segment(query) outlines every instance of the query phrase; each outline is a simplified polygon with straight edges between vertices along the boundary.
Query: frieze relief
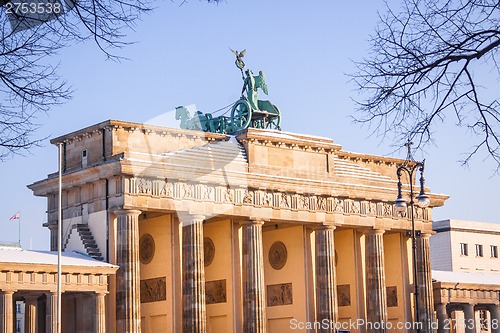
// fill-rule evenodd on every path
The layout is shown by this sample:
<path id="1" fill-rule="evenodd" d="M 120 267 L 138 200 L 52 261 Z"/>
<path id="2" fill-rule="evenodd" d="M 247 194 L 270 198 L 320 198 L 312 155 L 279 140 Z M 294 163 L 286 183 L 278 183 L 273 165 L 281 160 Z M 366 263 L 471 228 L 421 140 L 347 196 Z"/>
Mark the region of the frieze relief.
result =
<path id="1" fill-rule="evenodd" d="M 236 205 L 247 205 L 296 210 L 303 210 L 360 215 L 405 218 L 409 217 L 409 210 L 401 213 L 396 211 L 392 202 L 372 201 L 301 193 L 295 193 L 239 187 L 232 187 L 208 184 L 201 184 L 170 180 L 162 180 L 142 178 L 125 178 L 124 187 L 129 194 L 146 195 L 158 197 L 184 200 L 205 201 L 220 203 L 228 203 Z M 429 220 L 429 208 L 419 208 L 415 207 L 415 218 L 419 220 Z"/>
<path id="2" fill-rule="evenodd" d="M 246 190 L 245 191 L 243 199 L 243 204 L 253 204 L 254 197 L 254 193 L 250 191 Z"/>
<path id="3" fill-rule="evenodd" d="M 317 200 L 316 204 L 317 210 L 321 211 L 325 211 L 327 210 L 326 206 L 327 208 L 326 201 L 327 203 L 327 198 L 320 196 L 316 198 L 318 199 Z"/>
<path id="4" fill-rule="evenodd" d="M 398 306 L 397 287 L 398 286 L 389 286 L 387 287 L 386 287 L 387 307 L 396 307 Z"/>
<path id="5" fill-rule="evenodd" d="M 291 197 L 290 195 L 286 193 L 283 193 L 281 194 L 280 207 L 285 208 L 291 208 Z"/>
<path id="6" fill-rule="evenodd" d="M 140 281 L 140 303 L 146 303 L 162 301 L 166 301 L 166 277 L 160 277 L 158 278 L 146 279 Z"/>
<path id="7" fill-rule="evenodd" d="M 219 303 L 224 303 L 227 301 L 226 292 L 226 280 L 207 281 L 205 284 L 206 303 L 207 305 Z"/>
<path id="8" fill-rule="evenodd" d="M 267 285 L 267 305 L 268 307 L 293 304 L 293 300 L 292 283 L 285 283 L 283 284 Z"/>
<path id="9" fill-rule="evenodd" d="M 350 291 L 350 285 L 348 284 L 344 284 L 342 285 L 337 285 L 337 292 L 338 306 L 341 307 L 346 306 L 350 306 L 351 304 Z"/>

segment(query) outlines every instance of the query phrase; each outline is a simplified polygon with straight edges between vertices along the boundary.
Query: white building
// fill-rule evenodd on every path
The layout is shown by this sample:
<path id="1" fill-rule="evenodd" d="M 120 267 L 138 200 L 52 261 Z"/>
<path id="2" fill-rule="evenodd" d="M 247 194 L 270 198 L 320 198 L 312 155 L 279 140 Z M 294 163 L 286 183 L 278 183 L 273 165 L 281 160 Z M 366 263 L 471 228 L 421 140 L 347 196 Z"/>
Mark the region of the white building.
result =
<path id="1" fill-rule="evenodd" d="M 500 263 L 498 247 L 500 246 L 500 224 L 496 224 L 454 220 L 433 221 L 433 230 L 437 233 L 431 237 L 431 260 L 433 269 L 443 271 L 489 273 L 500 273 Z"/>
<path id="2" fill-rule="evenodd" d="M 438 333 L 458 332 L 473 333 L 491 332 L 500 333 L 500 260 L 498 256 L 498 248 L 500 244 L 500 224 L 496 224 L 453 220 L 433 221 L 433 229 L 436 233 L 430 238 L 432 271 L 435 307 L 439 323 Z"/>
<path id="3" fill-rule="evenodd" d="M 15 328 L 15 332 L 18 333 L 24 333 L 25 331 L 25 303 L 21 301 L 16 301 L 16 312 L 15 316 L 16 316 Z"/>

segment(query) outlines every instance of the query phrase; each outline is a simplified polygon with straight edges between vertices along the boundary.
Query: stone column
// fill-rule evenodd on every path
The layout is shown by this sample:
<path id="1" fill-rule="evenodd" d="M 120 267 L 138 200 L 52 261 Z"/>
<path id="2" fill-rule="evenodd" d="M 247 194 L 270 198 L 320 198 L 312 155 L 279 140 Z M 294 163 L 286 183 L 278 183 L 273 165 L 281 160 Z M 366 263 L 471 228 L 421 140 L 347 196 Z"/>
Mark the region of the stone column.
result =
<path id="1" fill-rule="evenodd" d="M 243 332 L 248 333 L 265 333 L 267 328 L 265 301 L 264 267 L 263 256 L 262 231 L 262 226 L 264 222 L 260 220 L 251 220 L 242 223 L 242 260 L 243 294 Z"/>
<path id="2" fill-rule="evenodd" d="M 45 319 L 46 327 L 46 333 L 57 333 L 57 292 L 48 292 L 50 293 L 46 293 L 46 321 Z"/>
<path id="3" fill-rule="evenodd" d="M 10 333 L 14 331 L 14 316 L 13 297 L 14 291 L 6 290 L 2 290 L 0 293 L 0 306 L 1 310 L 0 315 L 1 329 L 1 333 Z"/>
<path id="4" fill-rule="evenodd" d="M 72 294 L 72 299 L 74 302 L 75 308 L 75 312 L 78 314 L 75 319 L 75 328 L 77 332 L 85 332 L 86 330 L 85 324 L 89 321 L 88 320 L 85 315 L 85 311 L 86 305 L 84 299 L 84 294 L 82 293 L 77 293 L 73 295 Z M 88 312 L 87 315 L 89 314 Z"/>
<path id="5" fill-rule="evenodd" d="M 50 231 L 50 250 L 53 251 L 57 251 L 58 249 L 58 245 L 57 241 L 58 235 L 58 227 L 57 220 L 56 222 L 50 223 L 49 221 L 48 226 L 48 227 Z"/>
<path id="6" fill-rule="evenodd" d="M 450 331 L 449 327 L 451 326 L 448 322 L 449 319 L 446 307 L 446 304 L 440 303 L 436 306 L 437 317 L 438 321 L 438 328 L 437 332 L 440 333 L 449 333 Z"/>
<path id="7" fill-rule="evenodd" d="M 203 231 L 203 222 L 205 217 L 201 215 L 186 215 L 181 218 L 182 228 L 182 296 L 183 318 L 183 333 L 206 333 L 206 312 L 205 289 L 204 260 Z"/>
<path id="8" fill-rule="evenodd" d="M 496 304 L 498 305 L 492 305 L 489 307 L 490 317 L 490 324 L 489 326 L 491 330 L 491 333 L 500 333 L 500 305 Z"/>
<path id="9" fill-rule="evenodd" d="M 367 332 L 372 333 L 386 333 L 387 331 L 385 325 L 379 325 L 382 323 L 387 323 L 387 303 L 385 279 L 384 257 L 383 238 L 384 230 L 376 229 L 370 229 L 366 234 L 366 259 L 365 257 L 366 265 L 367 311 L 367 322 L 378 324 L 378 326 L 368 327 Z"/>
<path id="10" fill-rule="evenodd" d="M 116 263 L 119 267 L 116 276 L 116 331 L 126 333 L 137 333 L 141 332 L 140 298 L 140 278 L 139 247 L 139 233 L 138 218 L 141 212 L 137 210 L 114 210 L 117 218 L 117 244 Z"/>
<path id="11" fill-rule="evenodd" d="M 416 238 L 417 248 L 417 276 L 419 295 L 419 318 L 422 325 L 421 333 L 434 333 L 436 329 L 432 329 L 432 324 L 435 320 L 434 315 L 434 308 L 433 291 L 431 270 L 430 251 L 430 241 L 431 233 L 422 233 L 421 236 Z"/>
<path id="12" fill-rule="evenodd" d="M 320 328 L 317 332 L 334 333 L 335 331 L 334 324 L 337 318 L 337 302 L 336 283 L 335 260 L 334 235 L 335 225 L 324 225 L 315 230 L 316 287 L 316 321 L 321 323 L 325 320 L 332 324 L 327 328 Z"/>
<path id="13" fill-rule="evenodd" d="M 95 311 L 95 323 L 94 332 L 97 333 L 105 333 L 106 331 L 106 322 L 105 317 L 106 319 L 105 307 L 106 309 L 105 303 L 105 299 L 106 293 L 102 292 L 98 292 L 94 295 Z"/>
<path id="14" fill-rule="evenodd" d="M 476 332 L 475 327 L 476 329 L 475 320 L 475 315 L 474 304 L 464 304 L 463 307 L 464 314 L 465 320 L 465 333 L 474 333 Z"/>
<path id="15" fill-rule="evenodd" d="M 38 296 L 27 296 L 24 298 L 25 304 L 25 333 L 36 333 L 37 331 L 37 310 Z"/>

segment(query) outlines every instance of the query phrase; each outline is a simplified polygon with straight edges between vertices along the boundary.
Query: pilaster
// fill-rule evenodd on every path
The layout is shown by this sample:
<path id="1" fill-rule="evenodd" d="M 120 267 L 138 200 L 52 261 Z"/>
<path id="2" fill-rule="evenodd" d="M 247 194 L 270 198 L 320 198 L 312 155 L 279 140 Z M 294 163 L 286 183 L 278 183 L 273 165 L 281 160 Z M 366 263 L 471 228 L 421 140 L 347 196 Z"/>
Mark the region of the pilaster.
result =
<path id="1" fill-rule="evenodd" d="M 75 306 L 75 312 L 81 315 L 76 316 L 75 321 L 75 327 L 77 332 L 81 332 L 86 331 L 85 326 L 86 323 L 87 325 L 88 320 L 84 314 L 85 314 L 86 304 L 85 305 L 84 294 L 82 293 L 77 293 L 73 295 L 72 296 Z M 89 314 L 88 312 L 87 315 Z"/>
<path id="2" fill-rule="evenodd" d="M 58 248 L 57 242 L 58 234 L 57 229 L 58 231 L 58 224 L 56 223 L 50 223 L 49 221 L 48 226 L 48 228 L 50 232 L 50 250 L 53 251 L 57 251 L 57 246 Z"/>
<path id="3" fill-rule="evenodd" d="M 46 294 L 46 328 L 45 332 L 48 333 L 57 333 L 57 297 L 58 297 L 57 292 L 49 292 L 47 293 Z"/>
<path id="4" fill-rule="evenodd" d="M 117 332 L 130 333 L 141 333 L 140 296 L 140 275 L 139 252 L 139 235 L 138 218 L 141 212 L 137 210 L 125 210 L 121 209 L 114 211 L 117 218 L 117 243 L 116 264 L 120 267 L 117 272 L 116 277 L 116 322 Z"/>
<path id="5" fill-rule="evenodd" d="M 183 215 L 181 220 L 182 226 L 182 296 L 183 318 L 183 333 L 206 333 L 206 312 L 205 289 L 204 258 L 203 233 L 203 224 L 205 217 L 201 215 Z"/>
<path id="6" fill-rule="evenodd" d="M 265 302 L 264 267 L 263 256 L 262 231 L 263 220 L 250 220 L 242 223 L 242 245 L 243 291 L 243 325 L 244 327 L 243 332 L 248 333 L 265 333 L 267 326 Z"/>
<path id="7" fill-rule="evenodd" d="M 38 296 L 27 296 L 24 298 L 25 304 L 25 333 L 36 333 L 37 331 L 37 314 Z"/>
<path id="8" fill-rule="evenodd" d="M 465 320 L 464 327 L 465 325 L 465 333 L 475 333 L 476 331 L 475 318 L 475 313 L 474 304 L 464 304 L 463 307 L 464 314 Z"/>
<path id="9" fill-rule="evenodd" d="M 446 307 L 446 304 L 442 303 L 438 303 L 436 307 L 436 311 L 438 323 L 438 328 L 437 332 L 440 333 L 449 333 L 450 331 L 449 327 L 451 326 L 448 322 L 449 319 Z"/>
<path id="10" fill-rule="evenodd" d="M 336 282 L 335 259 L 334 234 L 335 225 L 323 225 L 315 230 L 315 249 L 316 271 L 316 321 L 322 323 L 327 321 L 331 324 L 326 328 L 321 327 L 318 332 L 335 333 L 335 328 L 333 324 L 336 322 L 338 309 L 337 308 Z"/>
<path id="11" fill-rule="evenodd" d="M 1 323 L 1 333 L 9 333 L 13 332 L 14 328 L 14 316 L 13 301 L 13 297 L 14 291 L 6 290 L 2 290 L 0 293 L 0 299 L 1 315 L 0 319 Z"/>
<path id="12" fill-rule="evenodd" d="M 387 323 L 387 303 L 385 277 L 384 251 L 383 242 L 383 235 L 385 231 L 381 229 L 371 229 L 365 232 L 366 238 L 366 264 L 367 312 L 367 321 L 371 323 L 380 323 L 377 325 L 373 325 L 366 331 L 370 333 L 387 333 L 386 325 L 380 325 L 382 323 Z"/>
<path id="13" fill-rule="evenodd" d="M 106 332 L 105 307 L 105 299 L 106 293 L 97 293 L 94 295 L 95 309 L 95 325 L 94 332 L 97 333 L 104 333 Z"/>
<path id="14" fill-rule="evenodd" d="M 430 241 L 431 233 L 422 233 L 421 236 L 416 239 L 417 243 L 417 276 L 419 295 L 419 318 L 422 325 L 421 333 L 434 333 L 437 331 L 431 327 L 435 319 L 434 316 L 434 307 L 433 292 L 431 268 L 430 253 Z"/>
<path id="15" fill-rule="evenodd" d="M 494 305 L 490 305 L 489 307 L 490 317 L 490 323 L 491 333 L 500 333 L 500 307 L 499 303 Z"/>

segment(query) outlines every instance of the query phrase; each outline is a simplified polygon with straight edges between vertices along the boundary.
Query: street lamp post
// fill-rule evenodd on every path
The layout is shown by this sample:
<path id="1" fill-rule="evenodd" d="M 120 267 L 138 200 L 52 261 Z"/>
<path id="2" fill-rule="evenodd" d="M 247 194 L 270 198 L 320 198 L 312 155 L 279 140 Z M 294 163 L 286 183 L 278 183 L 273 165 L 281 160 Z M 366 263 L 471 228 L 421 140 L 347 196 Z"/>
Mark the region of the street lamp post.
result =
<path id="1" fill-rule="evenodd" d="M 397 170 L 398 182 L 398 196 L 395 202 L 395 209 L 399 212 L 404 212 L 409 204 L 410 208 L 411 228 L 412 249 L 413 265 L 414 292 L 415 312 L 415 320 L 417 324 L 417 332 L 420 332 L 420 323 L 419 298 L 418 285 L 417 262 L 417 250 L 415 224 L 414 210 L 415 198 L 417 201 L 417 205 L 422 208 L 429 206 L 430 202 L 429 196 L 425 192 L 424 178 L 423 173 L 424 173 L 425 159 L 421 162 L 414 160 L 411 154 L 411 142 L 407 142 L 405 145 L 408 150 L 408 154 L 405 163 L 398 166 Z M 401 176 L 405 172 L 408 176 L 410 189 L 409 194 L 409 202 L 407 205 L 407 200 L 403 198 Z M 419 195 L 415 197 L 414 188 L 414 176 L 417 169 L 420 173 L 420 191 Z"/>

